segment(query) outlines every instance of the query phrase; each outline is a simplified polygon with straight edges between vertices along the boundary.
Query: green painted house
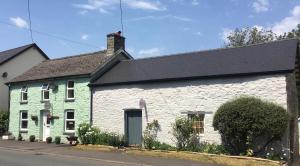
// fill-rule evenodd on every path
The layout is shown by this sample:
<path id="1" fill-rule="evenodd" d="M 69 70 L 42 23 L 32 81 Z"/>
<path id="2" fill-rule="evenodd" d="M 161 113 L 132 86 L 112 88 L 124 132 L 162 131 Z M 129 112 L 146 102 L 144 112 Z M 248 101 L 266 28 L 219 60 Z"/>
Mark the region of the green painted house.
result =
<path id="1" fill-rule="evenodd" d="M 125 38 L 118 33 L 107 34 L 107 49 L 102 51 L 50 60 L 46 60 L 17 77 L 12 80 L 7 84 L 10 90 L 10 112 L 9 131 L 16 137 L 21 134 L 24 139 L 28 139 L 30 135 L 35 135 L 36 139 L 41 141 L 45 141 L 47 137 L 52 137 L 61 136 L 62 139 L 69 135 L 76 134 L 76 130 L 79 124 L 84 122 L 91 123 L 91 91 L 88 85 L 93 75 L 101 73 L 101 69 L 112 65 L 120 59 L 131 59 L 131 56 L 124 50 Z"/>

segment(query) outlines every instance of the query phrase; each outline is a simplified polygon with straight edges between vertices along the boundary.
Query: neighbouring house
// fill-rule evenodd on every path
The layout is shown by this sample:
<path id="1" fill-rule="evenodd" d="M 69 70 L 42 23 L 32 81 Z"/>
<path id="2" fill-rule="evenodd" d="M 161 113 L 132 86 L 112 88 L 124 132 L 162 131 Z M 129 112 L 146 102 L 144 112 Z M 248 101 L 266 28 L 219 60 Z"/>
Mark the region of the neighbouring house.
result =
<path id="1" fill-rule="evenodd" d="M 21 75 L 9 81 L 8 85 L 10 88 L 10 110 L 9 131 L 16 137 L 20 133 L 25 140 L 31 135 L 35 135 L 38 140 L 45 141 L 47 137 L 53 137 L 60 136 L 64 140 L 69 135 L 74 135 L 79 124 L 84 122 L 89 123 L 91 115 L 91 91 L 88 85 L 92 74 L 97 75 L 97 71 L 107 64 L 116 61 L 116 59 L 130 59 L 131 57 L 124 49 L 125 38 L 119 33 L 107 34 L 107 49 L 102 51 L 67 57 L 50 60 L 45 61 L 37 65 Z"/>
<path id="2" fill-rule="evenodd" d="M 8 111 L 9 109 L 9 88 L 4 83 L 8 82 L 15 77 L 21 74 L 38 64 L 45 60 L 49 59 L 47 55 L 35 44 L 31 44 L 27 45 L 12 49 L 0 52 L 0 111 Z"/>
<path id="3" fill-rule="evenodd" d="M 115 132 L 126 136 L 130 145 L 138 145 L 142 143 L 142 133 L 148 123 L 157 119 L 162 129 L 158 134 L 158 141 L 174 145 L 171 125 L 177 117 L 185 117 L 193 119 L 193 128 L 200 136 L 201 141 L 220 144 L 221 140 L 219 133 L 215 131 L 212 125 L 213 117 L 217 109 L 224 103 L 239 96 L 244 95 L 255 96 L 268 101 L 274 102 L 286 108 L 291 117 L 287 130 L 282 142 L 285 148 L 289 148 L 294 154 L 298 154 L 298 117 L 296 77 L 298 78 L 298 71 L 296 61 L 298 57 L 298 43 L 296 39 L 290 40 L 278 41 L 235 48 L 227 48 L 196 52 L 178 54 L 166 56 L 132 60 L 123 60 L 112 67 L 103 70 L 101 75 L 98 75 L 93 78 L 91 83 L 93 103 L 92 102 L 93 125 L 97 126 L 103 131 Z"/>

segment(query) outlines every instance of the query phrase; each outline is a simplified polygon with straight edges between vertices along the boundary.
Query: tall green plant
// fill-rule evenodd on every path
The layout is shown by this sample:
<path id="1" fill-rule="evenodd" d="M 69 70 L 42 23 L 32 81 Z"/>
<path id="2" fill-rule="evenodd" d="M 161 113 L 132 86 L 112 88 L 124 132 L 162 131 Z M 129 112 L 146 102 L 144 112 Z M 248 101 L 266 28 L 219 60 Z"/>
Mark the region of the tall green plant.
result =
<path id="1" fill-rule="evenodd" d="M 178 150 L 181 150 L 186 149 L 186 148 L 188 145 L 191 137 L 193 133 L 192 122 L 186 118 L 178 118 L 174 121 L 176 122 L 172 124 L 172 133 L 176 140 L 176 146 Z"/>
<path id="2" fill-rule="evenodd" d="M 149 149 L 150 151 L 153 148 L 156 141 L 157 136 L 158 132 L 159 130 L 160 132 L 160 126 L 157 120 L 153 120 L 152 122 L 147 124 L 145 131 L 143 133 L 143 139 L 145 148 Z"/>
<path id="3" fill-rule="evenodd" d="M 4 133 L 8 131 L 9 119 L 9 114 L 10 113 L 6 112 L 0 110 L 0 136 L 4 134 Z"/>

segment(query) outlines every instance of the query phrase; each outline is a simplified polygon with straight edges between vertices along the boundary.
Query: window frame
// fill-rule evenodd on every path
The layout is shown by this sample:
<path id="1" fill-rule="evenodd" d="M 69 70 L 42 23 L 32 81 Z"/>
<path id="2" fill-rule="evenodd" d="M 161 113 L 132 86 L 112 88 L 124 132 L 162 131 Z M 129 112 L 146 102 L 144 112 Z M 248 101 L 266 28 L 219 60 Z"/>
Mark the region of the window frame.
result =
<path id="1" fill-rule="evenodd" d="M 41 101 L 50 101 L 50 92 L 50 88 L 49 83 L 45 83 L 42 85 L 41 92 L 41 99 L 42 97 Z M 49 93 L 48 96 L 49 98 L 47 99 L 45 99 L 44 95 L 45 97 L 44 93 L 47 92 Z M 44 86 L 44 85 L 47 85 L 45 89 Z"/>
<path id="2" fill-rule="evenodd" d="M 66 100 L 75 100 L 75 81 L 73 80 L 67 80 L 66 85 Z M 70 91 L 68 90 L 73 90 L 73 98 L 69 98 L 68 92 Z M 69 86 L 69 82 L 73 82 L 73 87 L 69 87 L 68 84 Z"/>
<path id="3" fill-rule="evenodd" d="M 20 131 L 28 131 L 28 126 L 29 120 L 28 115 L 28 111 L 24 110 L 20 111 L 20 115 L 19 113 L 20 117 L 20 126 L 19 124 Z M 22 123 L 23 121 L 27 121 L 27 128 L 22 128 Z M 22 116 L 23 118 L 22 114 L 25 113 L 27 113 L 27 119 L 23 119 Z"/>
<path id="4" fill-rule="evenodd" d="M 204 135 L 205 131 L 205 114 L 203 113 L 197 113 L 195 114 L 188 114 L 188 119 L 191 120 L 192 124 L 193 132 L 199 135 Z M 193 116 L 199 117 L 200 119 L 200 116 L 203 116 L 203 120 L 199 120 L 195 121 L 193 119 L 192 120 Z M 199 123 L 199 125 L 195 124 L 193 123 Z M 202 126 L 201 128 L 201 124 L 202 122 Z M 202 130 L 203 132 L 200 131 Z M 199 133 L 198 131 L 199 129 Z"/>
<path id="5" fill-rule="evenodd" d="M 28 90 L 28 86 L 22 86 L 21 91 L 20 89 L 21 97 L 21 103 L 25 103 L 28 102 Z M 24 99 L 24 94 L 26 94 L 27 98 L 25 101 Z"/>
<path id="6" fill-rule="evenodd" d="M 64 123 L 64 131 L 67 133 L 75 133 L 75 127 L 76 129 L 75 124 L 76 123 L 75 116 L 75 110 L 71 109 L 67 109 L 69 110 L 65 110 Z M 74 125 L 74 130 L 67 130 L 67 122 L 69 121 L 73 121 Z M 67 119 L 67 116 L 68 112 L 73 112 L 74 116 L 74 118 L 72 119 Z"/>

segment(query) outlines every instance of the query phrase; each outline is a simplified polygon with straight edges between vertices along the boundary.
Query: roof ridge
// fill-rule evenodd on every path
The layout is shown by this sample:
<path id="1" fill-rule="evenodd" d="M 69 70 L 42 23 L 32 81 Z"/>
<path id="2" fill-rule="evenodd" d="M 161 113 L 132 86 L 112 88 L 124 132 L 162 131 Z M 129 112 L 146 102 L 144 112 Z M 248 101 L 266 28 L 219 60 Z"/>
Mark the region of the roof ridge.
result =
<path id="1" fill-rule="evenodd" d="M 126 61 L 131 61 L 144 60 L 151 59 L 162 58 L 174 56 L 181 56 L 187 54 L 199 53 L 206 52 L 216 51 L 223 50 L 235 49 L 240 48 L 251 47 L 255 46 L 268 44 L 271 43 L 281 42 L 285 41 L 298 40 L 297 38 L 292 38 L 288 39 L 276 40 L 271 41 L 258 43 L 241 46 L 233 47 L 218 48 L 214 48 L 205 50 L 193 51 L 178 53 L 163 55 L 161 55 L 153 57 L 148 57 L 142 58 L 131 60 L 123 60 Z"/>
<path id="2" fill-rule="evenodd" d="M 102 50 L 98 51 L 89 53 L 85 53 L 81 54 L 68 56 L 57 58 L 51 59 L 46 61 L 53 61 L 66 59 L 79 57 L 86 56 L 90 56 L 94 54 L 103 53 L 107 51 L 105 50 Z"/>
<path id="3" fill-rule="evenodd" d="M 23 46 L 24 48 L 24 49 L 32 46 L 36 44 L 34 43 L 30 43 L 32 44 L 28 44 L 21 46 L 9 49 L 2 51 L 0 51 L 0 53 L 3 53 L 4 52 L 13 50 L 22 48 Z"/>

